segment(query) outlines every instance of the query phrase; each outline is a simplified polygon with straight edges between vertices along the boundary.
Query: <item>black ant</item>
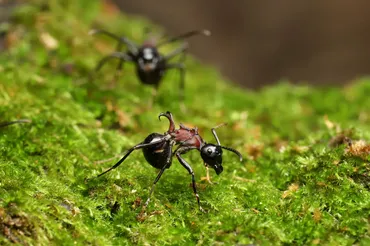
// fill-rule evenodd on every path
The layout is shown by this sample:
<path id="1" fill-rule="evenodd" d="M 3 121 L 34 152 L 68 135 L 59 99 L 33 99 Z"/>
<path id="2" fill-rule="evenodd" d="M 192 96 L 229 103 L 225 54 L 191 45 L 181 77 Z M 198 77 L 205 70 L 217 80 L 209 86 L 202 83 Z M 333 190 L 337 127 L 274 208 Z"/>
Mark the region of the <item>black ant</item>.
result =
<path id="1" fill-rule="evenodd" d="M 170 167 L 172 163 L 172 157 L 176 156 L 181 165 L 188 171 L 192 178 L 192 187 L 200 210 L 204 212 L 200 204 L 199 196 L 197 192 L 194 173 L 190 165 L 185 161 L 181 155 L 186 153 L 191 150 L 198 150 L 207 168 L 207 176 L 209 180 L 208 167 L 209 166 L 214 169 L 218 176 L 223 171 L 222 160 L 223 149 L 229 150 L 239 156 L 240 161 L 242 161 L 242 155 L 237 150 L 227 147 L 221 145 L 216 133 L 216 128 L 222 125 L 212 128 L 212 132 L 218 144 L 212 144 L 205 142 L 199 134 L 197 127 L 193 128 L 188 128 L 180 123 L 180 129 L 175 129 L 175 124 L 171 113 L 167 111 L 166 113 L 160 113 L 158 118 L 165 117 L 170 121 L 169 129 L 164 134 L 156 133 L 152 133 L 146 137 L 144 141 L 129 149 L 126 153 L 117 163 L 107 170 L 97 176 L 97 178 L 116 168 L 135 150 L 142 149 L 146 161 L 152 166 L 160 170 L 160 171 L 153 183 L 147 200 L 142 210 L 146 208 L 150 200 L 151 195 L 157 182 L 158 182 L 164 171 Z M 173 146 L 178 145 L 175 151 L 173 151 Z"/>
<path id="2" fill-rule="evenodd" d="M 156 39 L 150 39 L 146 41 L 141 45 L 138 45 L 132 41 L 125 37 L 120 37 L 104 30 L 96 29 L 90 31 L 90 35 L 99 34 L 103 34 L 112 38 L 118 41 L 116 51 L 102 58 L 98 63 L 95 69 L 95 72 L 99 71 L 107 61 L 114 58 L 118 58 L 119 62 L 116 69 L 115 81 L 118 79 L 119 73 L 122 69 L 125 62 L 133 62 L 136 67 L 136 73 L 142 83 L 145 84 L 154 86 L 152 101 L 153 101 L 157 93 L 159 84 L 166 71 L 170 69 L 178 69 L 180 72 L 180 96 L 181 108 L 184 99 L 185 67 L 184 63 L 186 52 L 189 46 L 185 43 L 165 56 L 159 53 L 158 48 L 163 45 L 188 38 L 192 36 L 201 34 L 207 36 L 211 34 L 209 30 L 199 30 L 191 31 L 158 43 Z M 180 62 L 176 63 L 168 63 L 172 58 L 181 54 Z M 127 46 L 128 51 L 124 52 L 122 51 L 123 45 Z"/>
<path id="3" fill-rule="evenodd" d="M 5 127 L 13 124 L 24 123 L 30 123 L 31 121 L 32 120 L 24 119 L 20 119 L 22 120 L 18 120 L 6 122 L 0 122 L 0 127 Z"/>

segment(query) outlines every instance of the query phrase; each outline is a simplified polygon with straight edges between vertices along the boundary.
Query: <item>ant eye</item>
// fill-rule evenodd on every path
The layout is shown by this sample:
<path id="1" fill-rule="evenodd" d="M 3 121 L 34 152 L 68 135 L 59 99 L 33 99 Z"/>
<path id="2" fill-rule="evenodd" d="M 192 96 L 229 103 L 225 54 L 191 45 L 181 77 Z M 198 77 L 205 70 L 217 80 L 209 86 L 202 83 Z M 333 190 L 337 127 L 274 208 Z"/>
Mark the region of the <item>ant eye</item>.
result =
<path id="1" fill-rule="evenodd" d="M 211 154 L 213 152 L 211 148 L 208 148 L 207 151 L 208 154 Z"/>

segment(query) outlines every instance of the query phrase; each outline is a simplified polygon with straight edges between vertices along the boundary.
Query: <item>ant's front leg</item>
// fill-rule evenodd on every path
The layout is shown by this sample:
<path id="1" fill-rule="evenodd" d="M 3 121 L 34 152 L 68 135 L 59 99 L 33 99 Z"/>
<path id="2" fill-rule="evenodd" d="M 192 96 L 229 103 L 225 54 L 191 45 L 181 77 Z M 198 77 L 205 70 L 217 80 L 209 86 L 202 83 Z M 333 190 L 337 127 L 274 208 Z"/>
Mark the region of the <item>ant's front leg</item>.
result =
<path id="1" fill-rule="evenodd" d="M 126 60 L 124 59 L 119 59 L 116 69 L 113 81 L 114 85 L 117 82 L 121 74 L 123 67 L 123 65 Z M 117 44 L 116 51 L 117 52 L 122 52 L 123 44 L 124 43 L 120 42 Z"/>
<path id="2" fill-rule="evenodd" d="M 176 152 L 176 156 L 179 161 L 183 167 L 187 169 L 189 173 L 192 177 L 192 183 L 193 191 L 196 197 L 199 208 L 200 211 L 205 212 L 205 210 L 201 207 L 200 202 L 199 196 L 196 187 L 195 176 L 193 171 L 191 167 L 181 156 L 181 154 L 183 154 L 190 150 L 195 149 L 195 147 L 179 147 Z"/>
<path id="3" fill-rule="evenodd" d="M 132 56 L 136 55 L 138 51 L 138 46 L 133 42 L 127 38 L 125 37 L 120 37 L 114 34 L 104 30 L 100 29 L 94 29 L 90 30 L 89 35 L 94 35 L 99 34 L 107 36 L 114 39 L 119 42 L 118 43 L 116 48 L 116 52 L 112 53 L 112 54 L 105 57 L 100 61 L 95 69 L 95 72 L 99 70 L 103 65 L 105 63 L 112 58 L 116 57 L 120 59 L 116 69 L 116 72 L 113 81 L 117 81 L 123 67 L 124 60 L 125 61 L 130 61 L 132 60 Z M 124 44 L 128 49 L 128 53 L 126 53 L 126 54 L 121 51 L 123 47 Z M 94 80 L 93 79 L 91 73 L 90 76 L 90 81 Z M 116 55 L 119 54 L 121 55 Z"/>
<path id="4" fill-rule="evenodd" d="M 107 36 L 116 40 L 120 43 L 125 44 L 131 53 L 136 54 L 137 54 L 139 48 L 138 47 L 136 44 L 127 38 L 122 36 L 120 37 L 110 32 L 100 29 L 93 29 L 89 31 L 89 35 L 93 35 L 100 34 Z M 119 51 L 118 49 L 117 51 Z"/>
<path id="5" fill-rule="evenodd" d="M 124 62 L 128 62 L 132 61 L 132 57 L 126 53 L 116 52 L 114 52 L 104 57 L 100 60 L 95 68 L 95 73 L 99 71 L 105 63 L 112 59 L 117 58 L 119 59 L 119 62 L 117 66 L 114 78 L 114 82 L 115 81 L 118 79 L 119 73 L 122 69 L 124 64 Z"/>
<path id="6" fill-rule="evenodd" d="M 206 168 L 206 177 L 201 177 L 201 180 L 205 180 L 208 181 L 209 184 L 213 184 L 213 182 L 211 180 L 209 173 L 209 168 L 207 164 L 205 162 L 204 164 Z"/>

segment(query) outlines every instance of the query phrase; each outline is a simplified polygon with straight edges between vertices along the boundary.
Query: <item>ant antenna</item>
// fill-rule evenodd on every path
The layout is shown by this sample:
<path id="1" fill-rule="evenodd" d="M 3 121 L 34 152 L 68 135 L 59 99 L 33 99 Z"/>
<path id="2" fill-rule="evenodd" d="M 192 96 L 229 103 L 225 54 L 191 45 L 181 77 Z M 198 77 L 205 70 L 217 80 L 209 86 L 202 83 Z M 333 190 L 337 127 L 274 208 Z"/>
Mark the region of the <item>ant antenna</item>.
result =
<path id="1" fill-rule="evenodd" d="M 224 146 L 221 146 L 220 142 L 216 133 L 216 129 L 223 126 L 227 125 L 227 123 L 222 123 L 213 128 L 211 130 L 217 142 L 218 146 L 219 146 L 224 149 L 232 152 L 239 156 L 240 161 L 244 160 L 243 159 L 242 155 L 236 150 L 232 148 Z"/>
<path id="2" fill-rule="evenodd" d="M 169 39 L 163 42 L 158 44 L 157 47 L 161 46 L 162 45 L 170 43 L 188 38 L 192 36 L 199 35 L 210 36 L 212 32 L 206 29 L 202 29 L 204 30 L 194 30 L 180 35 Z"/>
<path id="3" fill-rule="evenodd" d="M 222 123 L 212 128 L 211 130 L 216 140 L 218 145 L 220 146 L 221 145 L 218 137 L 216 131 L 217 128 L 227 125 L 227 123 Z"/>
<path id="4" fill-rule="evenodd" d="M 223 146 L 219 146 L 222 148 L 230 151 L 234 153 L 239 156 L 240 161 L 244 160 L 243 159 L 242 155 L 236 150 L 232 148 Z"/>

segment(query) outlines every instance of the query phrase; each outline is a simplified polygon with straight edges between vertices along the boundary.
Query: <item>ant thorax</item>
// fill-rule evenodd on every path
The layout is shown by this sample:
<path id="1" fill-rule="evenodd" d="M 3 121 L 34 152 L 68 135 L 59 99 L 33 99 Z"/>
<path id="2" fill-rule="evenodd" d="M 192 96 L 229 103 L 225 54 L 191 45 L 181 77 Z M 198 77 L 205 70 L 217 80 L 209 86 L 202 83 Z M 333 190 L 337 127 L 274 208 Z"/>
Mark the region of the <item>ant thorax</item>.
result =
<path id="1" fill-rule="evenodd" d="M 153 48 L 149 47 L 145 48 L 144 48 L 142 52 L 143 52 L 143 56 L 142 56 L 145 61 L 153 61 L 151 60 L 155 57 L 154 56 Z"/>
<path id="2" fill-rule="evenodd" d="M 192 146 L 197 148 L 198 150 L 201 147 L 204 141 L 198 133 L 198 129 L 196 128 L 188 128 L 181 124 L 180 123 L 180 128 L 175 130 L 172 132 L 170 134 L 176 142 L 177 143 L 181 144 L 183 146 Z"/>
<path id="3" fill-rule="evenodd" d="M 137 55 L 137 62 L 141 70 L 145 72 L 150 72 L 156 69 L 159 61 L 160 60 L 160 56 L 156 48 L 152 46 L 143 46 L 139 51 Z"/>

